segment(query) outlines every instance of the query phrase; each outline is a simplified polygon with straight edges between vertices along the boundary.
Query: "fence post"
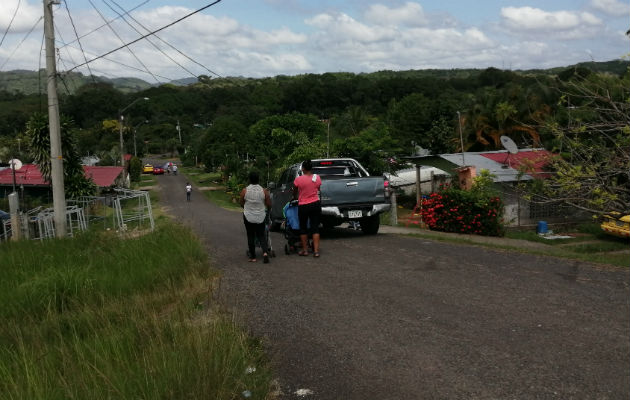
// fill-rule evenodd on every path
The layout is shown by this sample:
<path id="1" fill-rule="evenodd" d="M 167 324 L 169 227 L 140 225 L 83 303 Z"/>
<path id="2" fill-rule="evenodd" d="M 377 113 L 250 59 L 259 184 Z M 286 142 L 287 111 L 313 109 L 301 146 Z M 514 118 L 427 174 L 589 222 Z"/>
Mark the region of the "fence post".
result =
<path id="1" fill-rule="evenodd" d="M 416 172 L 416 203 L 419 203 L 421 198 L 421 170 L 420 172 L 421 167 L 419 164 L 415 164 Z"/>
<path id="2" fill-rule="evenodd" d="M 18 241 L 21 237 L 21 223 L 19 213 L 19 198 L 17 192 L 13 192 L 8 195 L 10 213 L 12 236 L 12 241 Z"/>
<path id="3" fill-rule="evenodd" d="M 395 187 L 392 187 L 390 199 L 391 200 L 390 217 L 390 223 L 393 227 L 398 225 L 397 214 L 397 202 L 396 191 Z"/>

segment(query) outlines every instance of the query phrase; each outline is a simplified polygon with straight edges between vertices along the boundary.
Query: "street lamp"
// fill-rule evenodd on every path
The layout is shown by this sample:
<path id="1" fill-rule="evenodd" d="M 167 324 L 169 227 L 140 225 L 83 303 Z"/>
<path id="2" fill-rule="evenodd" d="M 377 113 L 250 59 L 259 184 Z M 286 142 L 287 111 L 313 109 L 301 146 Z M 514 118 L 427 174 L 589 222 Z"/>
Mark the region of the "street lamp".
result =
<path id="1" fill-rule="evenodd" d="M 133 136 L 134 152 L 134 156 L 137 157 L 136 137 L 137 129 L 144 124 L 148 123 L 150 121 L 148 120 L 144 120 L 134 127 L 133 132 Z"/>
<path id="2" fill-rule="evenodd" d="M 121 165 L 123 168 L 123 182 L 126 178 L 124 166 L 124 157 L 123 138 L 123 134 L 124 116 L 123 115 L 125 111 L 141 100 L 148 101 L 149 99 L 147 96 L 142 98 L 138 98 L 128 105 L 119 111 L 119 135 L 120 143 L 121 161 Z"/>

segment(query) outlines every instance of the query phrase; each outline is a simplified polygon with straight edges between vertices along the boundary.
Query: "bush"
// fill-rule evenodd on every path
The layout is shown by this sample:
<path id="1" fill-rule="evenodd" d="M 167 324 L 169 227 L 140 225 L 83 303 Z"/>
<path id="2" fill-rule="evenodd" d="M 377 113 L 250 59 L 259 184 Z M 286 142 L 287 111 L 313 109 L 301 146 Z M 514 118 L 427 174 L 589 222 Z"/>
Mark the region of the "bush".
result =
<path id="1" fill-rule="evenodd" d="M 130 178 L 132 182 L 139 182 L 140 180 L 141 175 L 142 171 L 142 164 L 141 160 L 137 157 L 132 157 L 129 164 L 129 170 Z"/>
<path id="2" fill-rule="evenodd" d="M 431 194 L 428 198 L 423 201 L 421 212 L 423 220 L 430 229 L 447 232 L 485 235 L 490 236 L 503 236 L 505 232 L 502 219 L 504 206 L 502 200 L 491 189 L 483 175 L 476 182 L 472 190 L 468 191 L 449 186 L 443 186 L 439 192 Z"/>

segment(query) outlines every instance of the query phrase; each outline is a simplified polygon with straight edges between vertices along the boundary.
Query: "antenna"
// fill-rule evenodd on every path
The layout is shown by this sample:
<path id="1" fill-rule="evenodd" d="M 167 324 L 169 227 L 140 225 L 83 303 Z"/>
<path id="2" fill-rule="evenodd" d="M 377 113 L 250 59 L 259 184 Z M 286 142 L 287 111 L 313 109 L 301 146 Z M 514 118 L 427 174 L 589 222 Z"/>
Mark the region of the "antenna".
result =
<path id="1" fill-rule="evenodd" d="M 511 154 L 517 154 L 518 152 L 518 148 L 516 144 L 512 139 L 507 136 L 501 136 L 500 139 L 502 145 L 507 151 L 507 156 L 503 163 L 503 168 L 508 168 L 509 166 L 509 158 Z"/>

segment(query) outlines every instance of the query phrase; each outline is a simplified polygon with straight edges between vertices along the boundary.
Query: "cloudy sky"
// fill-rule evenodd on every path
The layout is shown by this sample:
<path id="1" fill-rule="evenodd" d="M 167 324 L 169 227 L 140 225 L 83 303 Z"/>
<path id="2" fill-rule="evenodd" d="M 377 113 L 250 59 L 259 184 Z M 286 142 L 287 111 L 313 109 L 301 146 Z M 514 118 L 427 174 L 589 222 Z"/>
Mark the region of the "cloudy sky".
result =
<path id="1" fill-rule="evenodd" d="M 625 33 L 630 27 L 630 0 L 363 0 L 222 0 L 216 4 L 159 32 L 156 37 L 140 41 L 88 64 L 93 74 L 111 77 L 135 76 L 151 82 L 205 75 L 258 77 L 346 71 L 356 73 L 383 70 L 474 68 L 494 67 L 508 69 L 544 68 L 568 65 L 584 61 L 605 61 L 621 58 L 630 53 L 630 39 Z M 88 74 L 88 67 L 79 65 L 120 47 L 212 3 L 208 0 L 63 0 L 54 8 L 59 71 L 75 70 Z M 0 70 L 26 69 L 35 70 L 46 65 L 42 50 L 43 24 L 43 0 L 0 0 Z"/>

